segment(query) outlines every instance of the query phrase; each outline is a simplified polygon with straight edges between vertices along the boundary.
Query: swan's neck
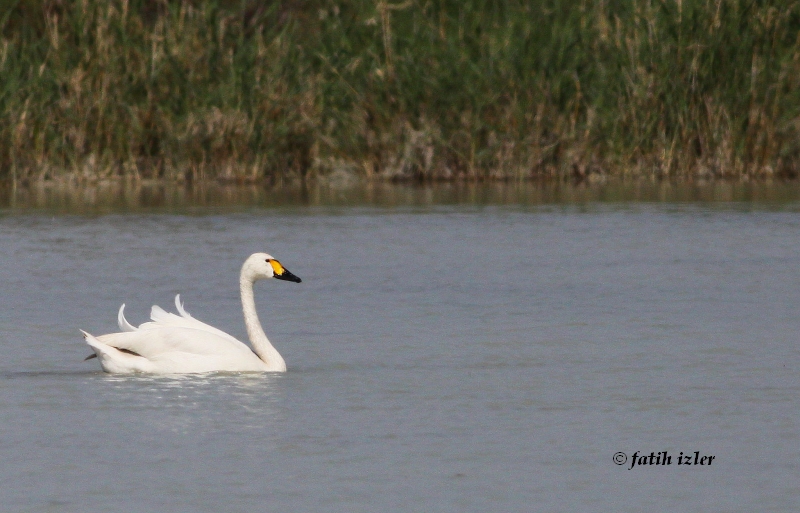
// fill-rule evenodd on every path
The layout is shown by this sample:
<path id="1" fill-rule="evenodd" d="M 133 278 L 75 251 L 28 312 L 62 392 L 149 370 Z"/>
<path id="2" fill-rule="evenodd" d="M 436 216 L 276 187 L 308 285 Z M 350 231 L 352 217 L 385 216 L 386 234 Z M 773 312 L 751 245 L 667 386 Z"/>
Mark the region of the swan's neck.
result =
<path id="1" fill-rule="evenodd" d="M 282 372 L 286 370 L 285 362 L 279 353 L 272 345 L 263 330 L 259 321 L 254 300 L 253 285 L 253 281 L 242 275 L 240 282 L 240 287 L 244 318 L 248 334 L 253 350 L 258 356 L 267 366 L 269 370 Z"/>

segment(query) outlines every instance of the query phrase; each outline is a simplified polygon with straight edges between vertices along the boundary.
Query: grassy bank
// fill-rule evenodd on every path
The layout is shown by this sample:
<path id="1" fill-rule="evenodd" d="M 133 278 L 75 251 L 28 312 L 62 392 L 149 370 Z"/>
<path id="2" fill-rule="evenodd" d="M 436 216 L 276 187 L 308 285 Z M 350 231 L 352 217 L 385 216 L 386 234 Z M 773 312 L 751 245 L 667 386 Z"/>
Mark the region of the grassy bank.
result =
<path id="1" fill-rule="evenodd" d="M 255 180 L 348 173 L 384 178 L 409 179 L 584 177 L 593 175 L 724 176 L 797 176 L 800 169 L 800 1 L 715 0 L 495 1 L 487 0 L 305 2 L 120 0 L 2 0 L 0 22 L 0 177 L 22 180 L 73 176 L 92 180 L 118 176 L 145 178 Z"/>

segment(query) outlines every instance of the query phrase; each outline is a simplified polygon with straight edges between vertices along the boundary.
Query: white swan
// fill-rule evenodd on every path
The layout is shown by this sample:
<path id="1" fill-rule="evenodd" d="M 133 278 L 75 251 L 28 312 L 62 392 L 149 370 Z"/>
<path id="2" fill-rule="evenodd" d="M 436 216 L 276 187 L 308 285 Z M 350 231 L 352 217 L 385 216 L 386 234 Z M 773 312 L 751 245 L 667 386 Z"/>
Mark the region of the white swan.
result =
<path id="1" fill-rule="evenodd" d="M 95 352 L 86 359 L 97 357 L 104 371 L 111 373 L 131 373 L 135 372 L 168 374 L 179 373 L 200 373 L 216 371 L 261 371 L 286 372 L 286 366 L 284 360 L 268 339 L 259 322 L 254 302 L 253 285 L 256 280 L 272 278 L 300 283 L 300 279 L 284 268 L 279 261 L 265 253 L 254 253 L 243 263 L 240 276 L 240 287 L 244 318 L 252 349 L 228 334 L 194 318 L 185 311 L 178 294 L 175 299 L 176 307 L 180 315 L 169 313 L 154 305 L 151 311 L 151 322 L 143 323 L 137 328 L 129 324 L 124 315 L 124 303 L 118 313 L 119 332 L 95 337 L 81 330 L 87 343 Z"/>

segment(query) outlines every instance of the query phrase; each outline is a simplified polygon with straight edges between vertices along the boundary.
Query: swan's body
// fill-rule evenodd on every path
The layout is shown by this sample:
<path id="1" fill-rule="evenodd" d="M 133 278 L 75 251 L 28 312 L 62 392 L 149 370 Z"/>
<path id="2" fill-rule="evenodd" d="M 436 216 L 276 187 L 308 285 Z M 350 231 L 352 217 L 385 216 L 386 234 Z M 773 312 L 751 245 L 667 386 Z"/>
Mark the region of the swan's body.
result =
<path id="1" fill-rule="evenodd" d="M 275 278 L 299 283 L 301 280 L 285 269 L 277 260 L 264 253 L 257 253 L 250 256 L 243 265 L 240 277 L 240 288 L 245 322 L 252 349 L 228 334 L 194 318 L 185 311 L 178 295 L 175 299 L 178 316 L 153 305 L 151 312 L 151 321 L 141 324 L 138 328 L 130 325 L 124 316 L 124 303 L 119 311 L 118 322 L 121 332 L 95 337 L 83 331 L 86 342 L 95 352 L 90 358 L 97 356 L 104 371 L 111 373 L 131 373 L 136 372 L 170 374 L 179 373 L 200 373 L 218 371 L 241 372 L 285 372 L 286 366 L 284 360 L 268 339 L 260 325 L 255 307 L 253 293 L 253 283 L 258 279 Z"/>

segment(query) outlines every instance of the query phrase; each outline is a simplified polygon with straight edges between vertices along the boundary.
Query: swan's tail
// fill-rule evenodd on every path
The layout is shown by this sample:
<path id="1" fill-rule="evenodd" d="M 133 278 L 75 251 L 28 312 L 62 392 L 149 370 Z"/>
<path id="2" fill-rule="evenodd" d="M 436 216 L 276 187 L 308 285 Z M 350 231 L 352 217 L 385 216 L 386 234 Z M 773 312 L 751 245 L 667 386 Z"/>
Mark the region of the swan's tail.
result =
<path id="1" fill-rule="evenodd" d="M 98 340 L 94 336 L 83 330 L 80 330 L 83 335 L 86 342 L 92 349 L 94 352 L 94 354 L 88 357 L 83 361 L 96 357 L 107 356 L 113 348 L 103 343 Z"/>
<path id="2" fill-rule="evenodd" d="M 130 373 L 138 371 L 148 371 L 147 366 L 149 362 L 132 352 L 118 349 L 102 342 L 92 335 L 82 330 L 80 330 L 84 337 L 87 344 L 91 347 L 105 372 L 114 373 Z M 92 356 L 85 359 L 91 359 Z"/>

